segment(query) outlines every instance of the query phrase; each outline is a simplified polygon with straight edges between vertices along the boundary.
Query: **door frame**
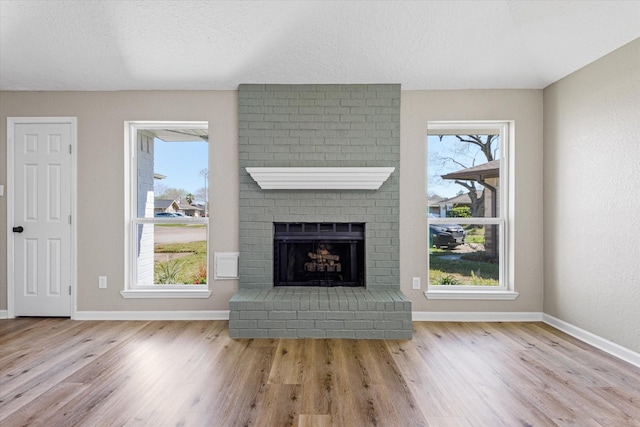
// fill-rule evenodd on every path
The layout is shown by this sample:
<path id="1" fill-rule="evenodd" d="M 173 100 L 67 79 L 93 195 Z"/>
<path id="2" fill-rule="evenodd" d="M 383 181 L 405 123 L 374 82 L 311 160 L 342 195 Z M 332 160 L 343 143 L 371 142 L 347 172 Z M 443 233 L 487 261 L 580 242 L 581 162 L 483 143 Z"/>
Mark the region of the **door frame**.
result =
<path id="1" fill-rule="evenodd" d="M 14 140 L 14 129 L 16 124 L 69 124 L 71 128 L 70 136 L 71 152 L 71 160 L 70 164 L 71 172 L 70 196 L 71 204 L 71 234 L 70 238 L 71 264 L 70 284 L 71 288 L 71 318 L 73 319 L 77 310 L 77 203 L 77 117 L 7 117 L 7 189 L 6 193 L 7 201 L 7 309 L 7 318 L 15 318 L 14 281 L 14 234 L 12 230 L 14 223 L 14 214 L 13 210 L 14 202 L 14 151 L 15 147 Z"/>

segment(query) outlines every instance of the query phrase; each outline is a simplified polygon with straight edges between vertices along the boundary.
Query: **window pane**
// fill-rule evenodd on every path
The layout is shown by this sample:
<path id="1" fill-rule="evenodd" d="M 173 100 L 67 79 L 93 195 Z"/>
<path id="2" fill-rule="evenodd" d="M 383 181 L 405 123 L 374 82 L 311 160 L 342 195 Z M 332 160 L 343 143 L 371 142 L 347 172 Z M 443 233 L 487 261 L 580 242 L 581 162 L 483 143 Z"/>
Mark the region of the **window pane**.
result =
<path id="1" fill-rule="evenodd" d="M 440 224 L 430 225 L 429 282 L 430 286 L 454 286 L 458 285 L 477 286 L 499 286 L 500 261 L 499 256 L 499 225 L 471 225 Z M 465 244 L 458 244 L 456 240 L 463 238 Z"/>
<path id="2" fill-rule="evenodd" d="M 208 131 L 203 124 L 194 122 L 192 126 L 187 123 L 175 127 L 170 124 L 137 129 L 135 143 L 135 181 L 134 189 L 136 205 L 133 210 L 136 250 L 135 285 L 207 284 L 207 221 L 201 218 L 208 216 Z M 144 224 L 139 221 L 145 219 Z"/>
<path id="3" fill-rule="evenodd" d="M 198 138 L 197 133 L 207 130 L 195 129 L 152 129 L 148 130 L 139 130 L 137 134 L 137 218 L 168 217 L 203 217 L 208 215 L 207 181 L 208 177 L 208 141 Z M 157 134 L 162 136 L 169 141 L 160 140 Z"/>
<path id="4" fill-rule="evenodd" d="M 488 217 L 499 218 L 500 200 L 500 137 L 498 133 L 472 134 L 437 134 L 428 135 L 428 179 L 429 213 L 437 217 L 472 217 L 477 218 Z"/>
<path id="5" fill-rule="evenodd" d="M 201 224 L 171 223 L 173 224 L 137 224 L 138 245 L 137 262 L 137 285 L 166 284 L 206 284 L 207 278 L 207 225 Z"/>

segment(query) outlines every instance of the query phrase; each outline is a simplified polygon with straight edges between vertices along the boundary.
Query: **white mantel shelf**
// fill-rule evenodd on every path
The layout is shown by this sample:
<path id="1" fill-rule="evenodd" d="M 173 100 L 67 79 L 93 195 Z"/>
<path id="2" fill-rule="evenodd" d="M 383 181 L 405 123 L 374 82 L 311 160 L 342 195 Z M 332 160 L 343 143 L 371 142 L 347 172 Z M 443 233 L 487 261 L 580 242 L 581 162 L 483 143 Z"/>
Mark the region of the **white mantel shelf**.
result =
<path id="1" fill-rule="evenodd" d="M 246 167 L 247 171 L 263 190 L 283 190 L 288 189 L 297 190 L 377 190 L 388 178 L 396 167 Z"/>

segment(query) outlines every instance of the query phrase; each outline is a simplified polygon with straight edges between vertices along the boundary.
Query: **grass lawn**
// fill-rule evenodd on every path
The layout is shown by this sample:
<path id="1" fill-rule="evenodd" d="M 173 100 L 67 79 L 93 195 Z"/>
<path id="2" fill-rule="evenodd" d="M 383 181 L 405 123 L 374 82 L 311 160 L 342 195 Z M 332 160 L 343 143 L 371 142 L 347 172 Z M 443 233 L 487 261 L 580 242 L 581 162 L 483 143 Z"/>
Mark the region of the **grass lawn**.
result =
<path id="1" fill-rule="evenodd" d="M 191 254 L 181 258 L 166 261 L 156 262 L 154 268 L 154 283 L 185 284 L 206 283 L 206 270 L 207 258 L 206 241 L 195 241 L 197 242 L 162 244 L 155 244 L 155 254 L 168 253 L 166 254 L 181 253 L 188 253 Z"/>
<path id="2" fill-rule="evenodd" d="M 172 228 L 179 227 L 200 228 L 204 228 L 207 226 L 204 224 L 187 224 L 181 223 L 179 224 L 155 224 L 155 227 L 174 227 Z"/>
<path id="3" fill-rule="evenodd" d="M 485 232 L 484 227 L 480 226 L 478 227 L 474 227 L 467 230 L 466 237 L 466 243 L 479 244 L 484 245 L 485 241 Z"/>
<path id="4" fill-rule="evenodd" d="M 430 285 L 457 285 L 498 286 L 499 274 L 499 264 L 480 259 L 476 260 L 460 259 L 447 259 L 444 255 L 451 255 L 451 251 L 445 251 L 439 250 L 430 252 L 429 261 L 429 277 Z"/>

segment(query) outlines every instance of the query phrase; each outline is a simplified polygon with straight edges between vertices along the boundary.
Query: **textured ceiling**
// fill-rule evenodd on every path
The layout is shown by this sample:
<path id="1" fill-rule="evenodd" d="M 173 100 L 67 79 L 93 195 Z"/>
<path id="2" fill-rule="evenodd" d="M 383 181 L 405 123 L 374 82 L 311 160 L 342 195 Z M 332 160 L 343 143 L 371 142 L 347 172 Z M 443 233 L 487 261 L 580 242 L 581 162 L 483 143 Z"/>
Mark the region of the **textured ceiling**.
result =
<path id="1" fill-rule="evenodd" d="M 0 1 L 0 90 L 35 90 L 236 89 L 239 83 L 400 83 L 403 89 L 542 88 L 640 36 L 640 1 L 100 1 Z"/>

